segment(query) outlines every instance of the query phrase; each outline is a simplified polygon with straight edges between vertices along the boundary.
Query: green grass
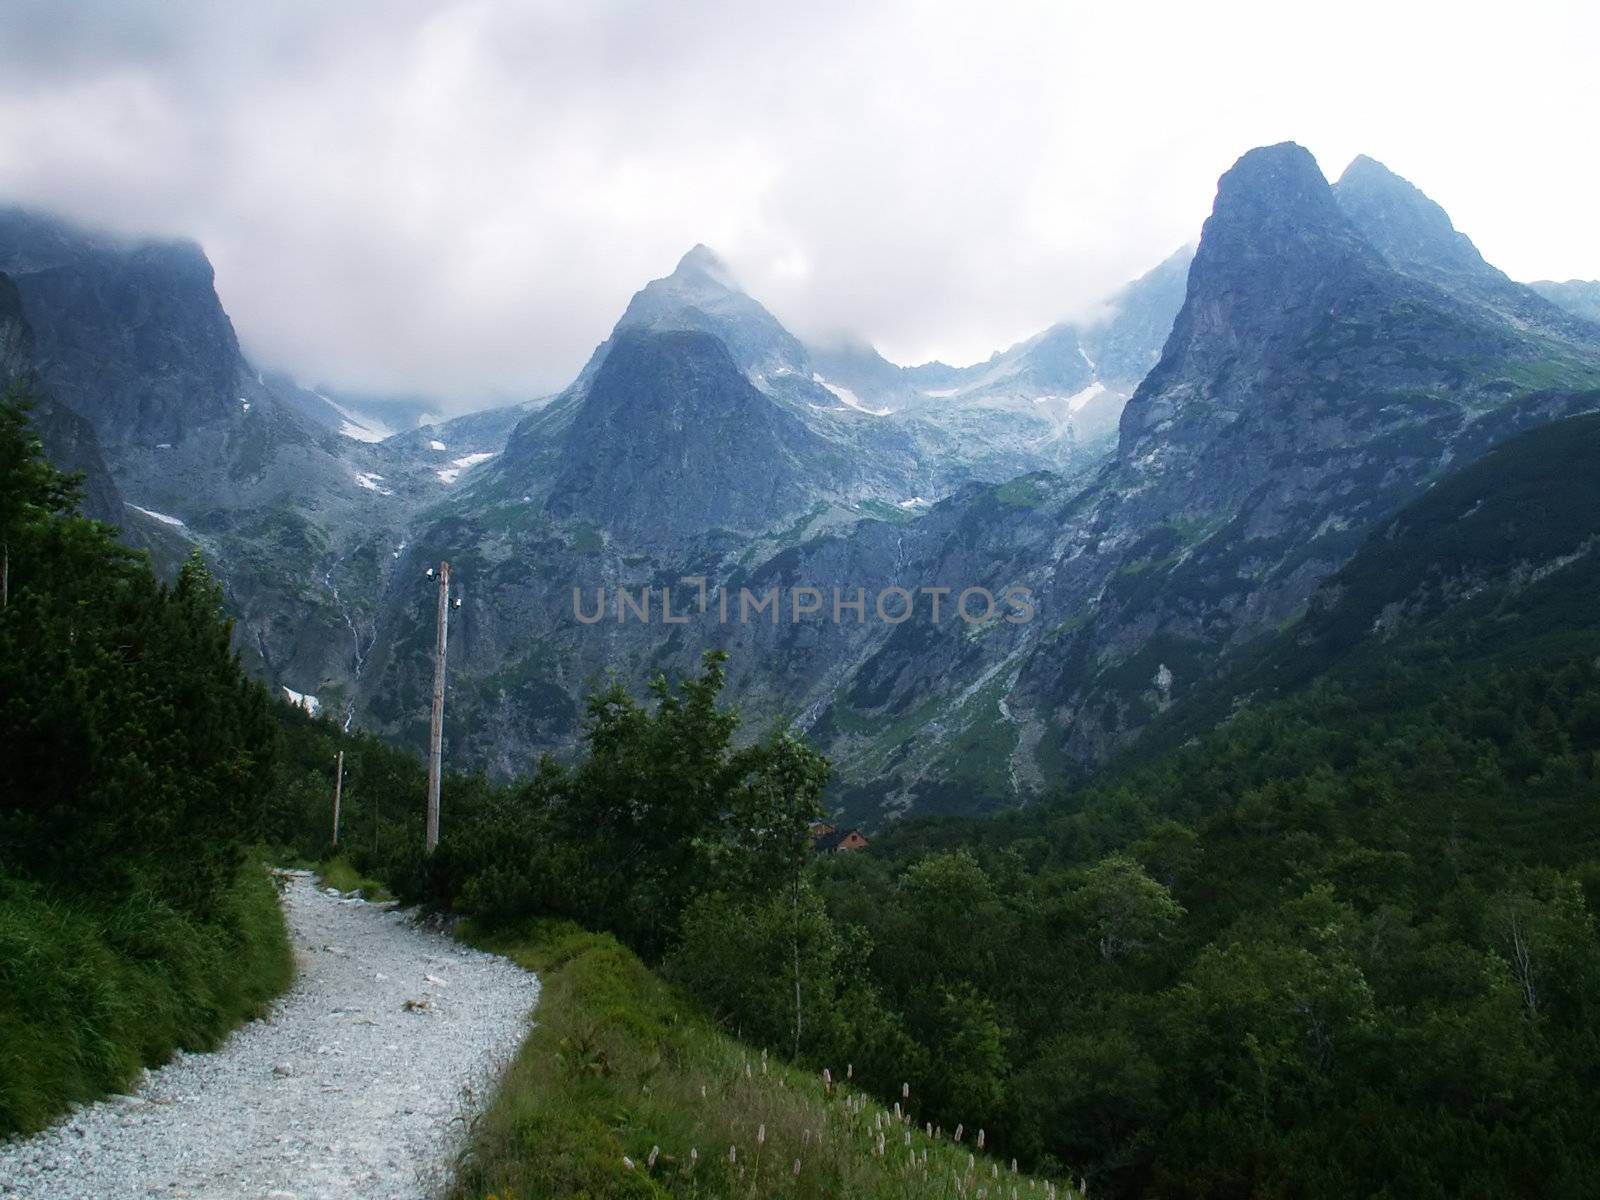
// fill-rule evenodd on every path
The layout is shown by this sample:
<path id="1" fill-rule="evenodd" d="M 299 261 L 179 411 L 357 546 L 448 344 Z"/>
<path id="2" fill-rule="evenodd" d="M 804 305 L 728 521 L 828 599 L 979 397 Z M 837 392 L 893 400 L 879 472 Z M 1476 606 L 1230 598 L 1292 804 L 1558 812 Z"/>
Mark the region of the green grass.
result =
<path id="1" fill-rule="evenodd" d="M 66 902 L 32 884 L 0 874 L 0 1137 L 41 1129 L 71 1104 L 127 1088 L 143 1067 L 164 1063 L 175 1051 L 214 1048 L 237 1023 L 252 1016 L 293 978 L 293 959 L 273 884 L 262 863 L 250 862 L 204 921 L 140 894 L 106 908 Z"/>
<path id="2" fill-rule="evenodd" d="M 316 869 L 316 874 L 323 886 L 334 888 L 342 893 L 359 892 L 364 899 L 370 901 L 385 901 L 395 899 L 392 895 L 380 882 L 362 876 L 346 858 L 341 855 L 321 862 Z"/>
<path id="3" fill-rule="evenodd" d="M 830 1081 L 772 1060 L 720 1032 L 687 997 L 658 978 L 611 936 L 586 933 L 566 923 L 547 923 L 523 935 L 467 938 L 539 973 L 543 984 L 536 1023 L 473 1133 L 455 1184 L 455 1200 L 535 1200 L 546 1197 L 836 1197 L 889 1198 L 1069 1196 L 1068 1189 L 1011 1170 L 976 1149 L 977 1131 L 930 1133 L 846 1086 L 844 1063 Z"/>

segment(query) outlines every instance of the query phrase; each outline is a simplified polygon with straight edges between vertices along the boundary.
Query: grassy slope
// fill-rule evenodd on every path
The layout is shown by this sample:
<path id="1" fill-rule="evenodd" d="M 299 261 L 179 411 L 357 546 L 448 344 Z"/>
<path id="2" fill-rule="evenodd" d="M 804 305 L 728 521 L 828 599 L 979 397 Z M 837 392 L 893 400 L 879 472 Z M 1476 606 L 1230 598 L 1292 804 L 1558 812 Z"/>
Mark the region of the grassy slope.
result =
<path id="1" fill-rule="evenodd" d="M 769 1060 L 717 1030 L 695 1006 L 608 935 L 594 935 L 565 924 L 548 924 L 517 938 L 468 938 L 540 973 L 543 987 L 536 1024 L 473 1134 L 457 1183 L 456 1198 L 661 1197 L 1041 1197 L 1073 1194 L 1044 1180 L 1021 1175 L 975 1151 L 976 1131 L 963 1131 L 963 1145 L 941 1130 L 933 1137 L 851 1089 Z"/>
<path id="2" fill-rule="evenodd" d="M 284 921 L 271 880 L 260 863 L 249 863 L 206 923 L 153 900 L 137 898 L 109 910 L 83 906 L 52 897 L 36 886 L 0 876 L 0 1135 L 39 1130 L 69 1105 L 125 1088 L 144 1066 L 161 1064 L 175 1051 L 214 1048 L 237 1023 L 253 1015 L 293 977 L 293 962 Z"/>

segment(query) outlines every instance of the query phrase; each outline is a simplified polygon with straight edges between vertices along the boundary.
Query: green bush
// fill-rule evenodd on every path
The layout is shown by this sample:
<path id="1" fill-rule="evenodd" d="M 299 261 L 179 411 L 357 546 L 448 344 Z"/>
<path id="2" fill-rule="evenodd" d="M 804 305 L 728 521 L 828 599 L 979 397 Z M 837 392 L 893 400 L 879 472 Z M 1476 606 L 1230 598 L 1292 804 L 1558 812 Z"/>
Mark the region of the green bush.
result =
<path id="1" fill-rule="evenodd" d="M 293 978 L 293 960 L 272 881 L 262 864 L 250 861 L 223 890 L 205 920 L 149 893 L 135 893 L 113 907 L 53 898 L 43 886 L 0 874 L 0 1136 L 37 1130 L 56 1116 L 66 1104 L 125 1089 L 143 1067 L 158 1065 L 177 1051 L 214 1048 L 234 1025 L 252 1015 Z"/>

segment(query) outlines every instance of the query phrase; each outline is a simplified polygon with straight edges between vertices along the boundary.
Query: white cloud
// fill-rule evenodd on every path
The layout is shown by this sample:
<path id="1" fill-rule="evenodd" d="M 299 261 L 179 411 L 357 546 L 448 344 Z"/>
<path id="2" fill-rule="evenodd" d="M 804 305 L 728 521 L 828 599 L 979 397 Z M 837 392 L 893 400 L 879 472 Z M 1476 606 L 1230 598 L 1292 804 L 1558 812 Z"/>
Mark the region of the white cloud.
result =
<path id="1" fill-rule="evenodd" d="M 1254 1 L 1235 5 L 1026 3 L 596 4 L 486 0 L 188 6 L 160 0 L 13 0 L 0 10 L 0 178 L 13 198 L 126 230 L 186 234 L 202 240 L 218 269 L 218 286 L 247 347 L 262 362 L 350 390 L 529 395 L 565 384 L 638 286 L 702 240 L 726 257 L 749 289 L 803 333 L 865 335 L 897 358 L 972 360 L 1073 314 L 1196 235 L 1218 175 L 1248 147 L 1293 137 L 1309 146 L 1332 176 L 1358 151 L 1374 155 L 1439 199 L 1491 259 L 1517 277 L 1600 275 L 1590 207 L 1600 187 L 1600 161 L 1585 151 L 1594 110 L 1588 56 L 1600 33 L 1593 5 L 1453 5 L 1447 22 L 1430 6 L 1359 0 L 1329 11 Z"/>

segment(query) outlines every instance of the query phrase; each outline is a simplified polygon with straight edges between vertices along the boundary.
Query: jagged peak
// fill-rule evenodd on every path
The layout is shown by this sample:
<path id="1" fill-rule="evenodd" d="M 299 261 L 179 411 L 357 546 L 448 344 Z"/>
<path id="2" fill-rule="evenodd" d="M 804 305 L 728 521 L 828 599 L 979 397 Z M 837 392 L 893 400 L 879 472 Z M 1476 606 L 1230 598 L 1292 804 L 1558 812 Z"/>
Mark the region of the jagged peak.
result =
<path id="1" fill-rule="evenodd" d="M 1310 150 L 1291 141 L 1249 150 L 1219 179 L 1212 219 L 1225 221 L 1236 216 L 1245 220 L 1293 223 L 1309 219 L 1339 222 L 1339 211 L 1328 183 Z"/>
<path id="2" fill-rule="evenodd" d="M 696 243 L 679 261 L 670 279 L 684 279 L 689 277 L 702 276 L 731 291 L 741 291 L 726 263 L 713 251 L 703 243 Z"/>
<path id="3" fill-rule="evenodd" d="M 1446 211 L 1418 187 L 1373 157 L 1362 154 L 1356 156 L 1345 169 L 1334 186 L 1335 192 L 1342 195 L 1356 192 L 1381 193 L 1408 203 L 1454 232 L 1454 227 Z"/>
<path id="4" fill-rule="evenodd" d="M 1333 189 L 1338 204 L 1362 232 L 1392 263 L 1403 268 L 1431 265 L 1436 269 L 1478 272 L 1492 271 L 1468 237 L 1456 229 L 1445 209 L 1415 185 L 1372 157 L 1359 154 L 1346 168 Z"/>

